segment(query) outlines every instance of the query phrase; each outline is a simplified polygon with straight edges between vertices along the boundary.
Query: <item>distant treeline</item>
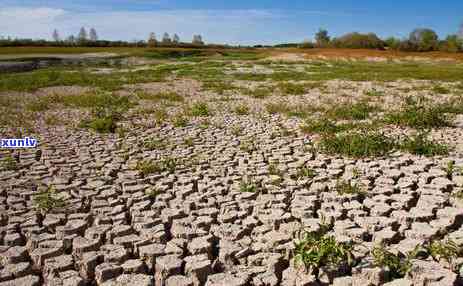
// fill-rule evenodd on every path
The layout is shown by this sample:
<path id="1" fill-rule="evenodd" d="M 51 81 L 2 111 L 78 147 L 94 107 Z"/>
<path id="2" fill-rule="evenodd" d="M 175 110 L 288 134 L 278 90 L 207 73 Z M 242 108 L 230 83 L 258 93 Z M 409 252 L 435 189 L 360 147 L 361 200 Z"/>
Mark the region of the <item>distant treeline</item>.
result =
<path id="1" fill-rule="evenodd" d="M 314 41 L 307 40 L 302 43 L 285 43 L 272 46 L 266 45 L 255 45 L 254 48 L 337 48 L 360 49 L 393 50 L 411 52 L 425 52 L 434 51 L 457 52 L 463 52 L 463 24 L 458 34 L 450 35 L 443 39 L 439 39 L 437 33 L 431 29 L 425 28 L 416 29 L 411 32 L 408 38 L 401 39 L 393 37 L 382 39 L 374 33 L 370 33 L 364 34 L 355 32 L 346 34 L 342 36 L 331 38 L 327 30 L 321 29 L 315 34 Z M 61 40 L 56 29 L 53 33 L 53 41 L 42 40 L 22 39 L 0 38 L 0 47 L 40 46 L 61 47 L 167 47 L 194 48 L 249 48 L 249 46 L 235 46 L 211 44 L 205 44 L 202 39 L 201 35 L 194 35 L 191 43 L 181 42 L 179 37 L 175 33 L 171 38 L 169 34 L 165 33 L 159 42 L 154 33 L 150 33 L 147 41 L 142 40 L 129 42 L 127 41 L 115 41 L 99 40 L 95 30 L 92 28 L 88 37 L 86 30 L 82 27 L 77 37 L 71 35 L 66 40 Z"/>

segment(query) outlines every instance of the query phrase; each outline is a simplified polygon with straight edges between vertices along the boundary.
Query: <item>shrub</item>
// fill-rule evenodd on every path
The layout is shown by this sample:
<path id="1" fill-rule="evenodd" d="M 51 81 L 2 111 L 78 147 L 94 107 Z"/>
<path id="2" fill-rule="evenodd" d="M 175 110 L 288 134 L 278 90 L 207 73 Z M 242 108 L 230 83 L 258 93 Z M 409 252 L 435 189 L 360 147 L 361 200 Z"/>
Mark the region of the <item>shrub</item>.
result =
<path id="1" fill-rule="evenodd" d="M 335 124 L 335 123 L 328 119 L 324 118 L 321 119 L 315 120 L 307 120 L 304 125 L 301 126 L 301 130 L 305 133 L 316 133 L 329 134 L 333 134 L 338 132 L 342 129 Z"/>
<path id="2" fill-rule="evenodd" d="M 248 178 L 243 178 L 240 183 L 240 184 L 239 188 L 240 192 L 249 192 L 254 193 L 258 191 L 258 188 L 255 182 Z"/>
<path id="3" fill-rule="evenodd" d="M 86 125 L 83 125 L 99 133 L 114 133 L 117 127 L 116 118 L 117 117 L 110 116 L 108 117 L 100 118 L 96 118 L 90 121 L 87 121 Z"/>
<path id="4" fill-rule="evenodd" d="M 305 86 L 302 84 L 297 84 L 286 82 L 282 83 L 281 82 L 278 86 L 281 91 L 284 95 L 301 95 L 305 93 Z"/>
<path id="5" fill-rule="evenodd" d="M 425 245 L 424 249 L 425 248 L 434 260 L 439 262 L 442 259 L 446 260 L 448 263 L 452 265 L 454 261 L 458 256 L 461 250 L 455 242 L 451 240 L 446 240 L 448 241 L 433 241 Z"/>
<path id="6" fill-rule="evenodd" d="M 324 135 L 321 140 L 320 145 L 323 151 L 328 154 L 335 154 L 344 155 L 357 158 L 366 157 L 384 156 L 394 149 L 395 143 L 385 135 L 374 132 L 368 132 L 365 131 L 358 133 L 331 135 Z"/>
<path id="7" fill-rule="evenodd" d="M 174 126 L 175 127 L 186 127 L 188 124 L 188 118 L 185 116 L 181 114 L 177 114 L 173 119 L 172 123 Z"/>
<path id="8" fill-rule="evenodd" d="M 366 34 L 362 34 L 356 32 L 350 33 L 345 35 L 338 38 L 333 39 L 332 44 L 334 47 L 341 48 L 368 49 L 380 49 L 380 50 L 384 49 L 385 44 L 376 34 L 372 33 Z"/>
<path id="9" fill-rule="evenodd" d="M 147 150 L 149 151 L 165 149 L 167 147 L 166 143 L 162 140 L 153 138 L 149 138 L 149 139 L 144 140 L 141 145 Z"/>
<path id="10" fill-rule="evenodd" d="M 144 177 L 151 174 L 161 172 L 162 170 L 162 168 L 158 163 L 151 160 L 143 160 L 138 162 L 137 163 L 136 168 L 141 174 Z"/>
<path id="11" fill-rule="evenodd" d="M 9 171 L 15 171 L 19 169 L 19 167 L 16 160 L 11 156 L 7 156 L 3 161 L 1 165 L 4 170 Z"/>
<path id="12" fill-rule="evenodd" d="M 299 179 L 310 179 L 315 177 L 316 175 L 317 177 L 317 172 L 311 168 L 307 166 L 303 166 L 297 169 L 296 178 Z"/>

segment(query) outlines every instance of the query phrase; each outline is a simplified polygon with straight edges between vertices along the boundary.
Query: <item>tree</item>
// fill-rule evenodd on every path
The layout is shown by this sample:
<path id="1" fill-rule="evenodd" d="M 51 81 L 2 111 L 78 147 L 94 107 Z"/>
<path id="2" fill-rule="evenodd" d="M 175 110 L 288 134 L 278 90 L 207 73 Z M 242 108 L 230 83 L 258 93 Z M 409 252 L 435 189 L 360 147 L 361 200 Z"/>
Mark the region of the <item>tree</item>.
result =
<path id="1" fill-rule="evenodd" d="M 460 26 L 457 36 L 461 39 L 463 39 L 463 22 Z"/>
<path id="2" fill-rule="evenodd" d="M 400 39 L 393 37 L 389 37 L 384 41 L 387 47 L 394 50 L 398 49 L 401 43 Z"/>
<path id="3" fill-rule="evenodd" d="M 53 39 L 55 42 L 59 42 L 60 41 L 60 37 L 57 29 L 56 28 L 53 32 L 53 36 L 52 34 Z"/>
<path id="4" fill-rule="evenodd" d="M 197 45 L 204 45 L 204 43 L 202 39 L 202 36 L 200 35 L 194 35 L 193 38 L 192 44 Z"/>
<path id="5" fill-rule="evenodd" d="M 319 29 L 315 36 L 316 44 L 319 47 L 326 47 L 330 42 L 330 38 L 328 34 L 328 31 L 324 29 Z"/>
<path id="6" fill-rule="evenodd" d="M 73 44 L 77 41 L 76 40 L 74 35 L 70 35 L 67 39 L 66 41 L 71 44 Z"/>
<path id="7" fill-rule="evenodd" d="M 443 40 L 440 46 L 439 45 L 439 50 L 449 52 L 459 52 L 463 50 L 463 38 L 460 38 L 456 35 L 449 35 L 444 42 Z"/>
<path id="8" fill-rule="evenodd" d="M 172 41 L 174 44 L 178 44 L 180 41 L 180 39 L 178 35 L 176 34 L 174 34 L 172 40 Z"/>
<path id="9" fill-rule="evenodd" d="M 149 35 L 148 42 L 148 46 L 152 47 L 156 46 L 157 40 L 156 41 L 156 36 L 154 32 L 151 32 Z"/>
<path id="10" fill-rule="evenodd" d="M 171 43 L 171 39 L 168 33 L 164 33 L 162 40 L 163 45 L 164 44 L 168 44 Z"/>
<path id="11" fill-rule="evenodd" d="M 82 27 L 79 32 L 78 36 L 78 40 L 79 42 L 83 42 L 87 40 L 87 33 L 85 28 L 83 27 Z"/>
<path id="12" fill-rule="evenodd" d="M 90 41 L 94 42 L 98 41 L 98 36 L 96 30 L 93 28 L 91 28 L 89 35 Z"/>
<path id="13" fill-rule="evenodd" d="M 418 47 L 418 51 L 432 51 L 437 49 L 439 43 L 438 36 L 435 31 L 425 28 L 419 28 L 414 30 L 410 33 L 409 40 L 410 42 Z"/>

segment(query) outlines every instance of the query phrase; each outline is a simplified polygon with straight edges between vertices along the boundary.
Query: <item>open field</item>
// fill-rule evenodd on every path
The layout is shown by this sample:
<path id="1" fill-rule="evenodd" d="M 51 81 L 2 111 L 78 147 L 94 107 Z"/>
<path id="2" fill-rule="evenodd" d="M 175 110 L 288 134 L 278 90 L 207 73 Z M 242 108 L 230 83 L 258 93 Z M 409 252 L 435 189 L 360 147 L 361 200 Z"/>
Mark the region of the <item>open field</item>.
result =
<path id="1" fill-rule="evenodd" d="M 40 141 L 37 149 L 0 150 L 0 285 L 154 285 L 205 285 L 209 286 L 280 285 L 461 285 L 463 258 L 463 66 L 461 56 L 441 53 L 411 54 L 356 50 L 213 50 L 131 49 L 102 49 L 128 59 L 122 64 L 96 64 L 54 67 L 0 75 L 0 138 L 34 137 Z M 13 56 L 94 53 L 102 50 L 82 49 L 27 48 Z M 0 57 L 13 54 L 12 50 L 0 48 Z"/>

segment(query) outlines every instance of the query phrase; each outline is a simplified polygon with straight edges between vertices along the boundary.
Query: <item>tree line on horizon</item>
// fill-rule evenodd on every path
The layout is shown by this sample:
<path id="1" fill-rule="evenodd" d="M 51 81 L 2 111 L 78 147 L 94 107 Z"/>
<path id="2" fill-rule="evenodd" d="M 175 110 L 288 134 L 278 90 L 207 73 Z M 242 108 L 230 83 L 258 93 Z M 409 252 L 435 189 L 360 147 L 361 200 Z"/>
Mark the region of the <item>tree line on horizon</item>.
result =
<path id="1" fill-rule="evenodd" d="M 306 40 L 302 43 L 289 43 L 270 46 L 266 45 L 253 45 L 254 48 L 270 47 L 283 48 L 289 47 L 306 48 L 337 48 L 360 49 L 393 50 L 411 52 L 425 52 L 434 51 L 457 52 L 463 52 L 463 23 L 456 34 L 449 35 L 444 39 L 440 39 L 434 30 L 427 28 L 418 28 L 412 31 L 408 37 L 402 39 L 394 37 L 382 39 L 374 33 L 364 33 L 352 32 L 339 37 L 331 37 L 326 29 L 321 29 L 314 35 L 314 41 Z M 53 41 L 42 40 L 22 39 L 0 38 L 0 46 L 61 46 L 65 47 L 72 46 L 95 47 L 179 47 L 192 48 L 199 47 L 206 48 L 210 47 L 215 48 L 230 48 L 233 46 L 225 45 L 217 45 L 205 44 L 201 35 L 194 35 L 191 42 L 182 42 L 177 34 L 170 35 L 166 33 L 158 40 L 155 33 L 151 32 L 146 40 L 132 41 L 133 42 L 100 40 L 95 29 L 91 28 L 88 33 L 84 26 L 82 27 L 77 36 L 71 35 L 64 39 L 61 38 L 59 32 L 55 29 L 52 34 Z M 248 48 L 252 46 L 238 46 Z"/>

